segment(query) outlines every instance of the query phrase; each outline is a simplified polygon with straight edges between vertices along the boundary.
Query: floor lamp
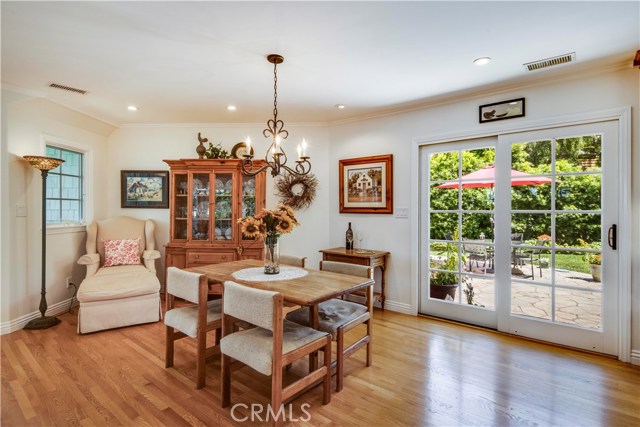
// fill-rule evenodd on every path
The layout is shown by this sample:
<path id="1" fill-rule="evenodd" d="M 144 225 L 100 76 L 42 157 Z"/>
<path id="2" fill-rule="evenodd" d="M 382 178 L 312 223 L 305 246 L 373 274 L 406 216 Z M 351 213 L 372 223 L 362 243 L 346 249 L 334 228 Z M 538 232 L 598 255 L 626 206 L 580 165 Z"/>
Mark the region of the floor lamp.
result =
<path id="1" fill-rule="evenodd" d="M 39 310 L 41 313 L 41 317 L 33 319 L 26 324 L 25 329 L 46 329 L 56 325 L 61 322 L 56 316 L 44 316 L 47 309 L 46 294 L 46 187 L 46 180 L 49 171 L 56 168 L 65 161 L 61 159 L 39 156 L 23 156 L 34 168 L 41 170 L 42 182 L 42 254 L 41 279 L 41 296 Z"/>

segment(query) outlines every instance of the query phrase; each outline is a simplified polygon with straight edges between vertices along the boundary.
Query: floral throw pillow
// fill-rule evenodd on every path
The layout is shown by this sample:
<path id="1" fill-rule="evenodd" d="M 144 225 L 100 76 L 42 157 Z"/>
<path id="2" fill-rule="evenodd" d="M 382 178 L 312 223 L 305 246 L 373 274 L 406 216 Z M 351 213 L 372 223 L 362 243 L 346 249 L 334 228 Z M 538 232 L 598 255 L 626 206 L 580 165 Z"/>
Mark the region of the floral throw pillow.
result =
<path id="1" fill-rule="evenodd" d="M 139 238 L 137 239 L 111 240 L 103 240 L 105 257 L 103 267 L 106 267 L 122 265 L 136 265 L 141 264 L 139 252 Z"/>

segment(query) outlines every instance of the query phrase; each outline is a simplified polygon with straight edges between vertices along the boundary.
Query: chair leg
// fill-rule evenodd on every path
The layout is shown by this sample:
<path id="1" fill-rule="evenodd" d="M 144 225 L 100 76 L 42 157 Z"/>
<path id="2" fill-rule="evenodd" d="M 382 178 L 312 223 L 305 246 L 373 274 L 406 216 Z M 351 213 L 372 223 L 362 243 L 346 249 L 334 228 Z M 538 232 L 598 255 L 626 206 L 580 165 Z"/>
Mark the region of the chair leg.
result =
<path id="1" fill-rule="evenodd" d="M 201 389 L 205 384 L 206 362 L 206 330 L 202 330 L 198 331 L 197 342 L 196 372 L 196 389 Z"/>
<path id="2" fill-rule="evenodd" d="M 223 408 L 230 405 L 231 381 L 231 357 L 223 354 L 221 356 L 221 405 Z"/>
<path id="3" fill-rule="evenodd" d="M 336 371 L 336 392 L 341 391 L 343 387 L 344 359 L 344 331 L 341 327 L 337 329 L 337 337 L 336 360 L 336 364 L 337 366 Z"/>
<path id="4" fill-rule="evenodd" d="M 165 368 L 172 367 L 174 362 L 174 337 L 173 339 L 174 332 L 173 328 L 166 326 L 166 338 L 165 361 Z"/>
<path id="5" fill-rule="evenodd" d="M 366 345 L 366 366 L 369 367 L 372 365 L 372 318 L 369 318 L 366 322 L 367 335 L 369 339 L 368 338 L 368 342 Z"/>
<path id="6" fill-rule="evenodd" d="M 270 425 L 273 426 L 278 427 L 282 425 L 281 413 L 284 414 L 284 411 L 280 411 L 282 404 L 282 367 L 281 363 L 279 364 L 273 363 L 272 375 L 271 406 L 272 413 L 276 416 L 270 420 Z"/>
<path id="7" fill-rule="evenodd" d="M 323 381 L 323 405 L 330 403 L 331 395 L 331 342 L 332 344 L 331 336 L 327 336 L 327 343 L 324 349 L 324 366 L 326 370 L 325 377 Z"/>

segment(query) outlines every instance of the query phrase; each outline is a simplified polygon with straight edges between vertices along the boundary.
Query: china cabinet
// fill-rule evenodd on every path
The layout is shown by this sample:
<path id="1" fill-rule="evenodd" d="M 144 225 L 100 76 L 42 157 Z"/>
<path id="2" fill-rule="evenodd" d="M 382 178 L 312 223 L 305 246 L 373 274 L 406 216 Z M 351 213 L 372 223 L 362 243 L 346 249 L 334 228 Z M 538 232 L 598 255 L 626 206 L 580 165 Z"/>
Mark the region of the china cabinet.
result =
<path id="1" fill-rule="evenodd" d="M 164 160 L 170 167 L 170 239 L 165 248 L 165 269 L 171 266 L 185 268 L 243 259 L 263 259 L 263 242 L 245 238 L 240 231 L 237 221 L 240 217 L 257 214 L 265 205 L 265 174 L 261 173 L 253 177 L 242 175 L 240 159 L 181 159 L 179 160 Z"/>

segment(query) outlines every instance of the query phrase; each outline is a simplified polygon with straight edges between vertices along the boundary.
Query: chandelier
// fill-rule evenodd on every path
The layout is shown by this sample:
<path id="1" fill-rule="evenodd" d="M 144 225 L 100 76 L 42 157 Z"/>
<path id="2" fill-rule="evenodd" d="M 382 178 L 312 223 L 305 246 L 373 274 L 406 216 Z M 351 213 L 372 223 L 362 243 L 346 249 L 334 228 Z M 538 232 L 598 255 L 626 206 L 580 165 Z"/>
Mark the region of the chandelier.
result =
<path id="1" fill-rule="evenodd" d="M 243 155 L 242 172 L 244 175 L 253 176 L 268 168 L 271 168 L 271 175 L 275 177 L 280 174 L 282 169 L 297 177 L 305 176 L 311 171 L 311 166 L 307 152 L 307 147 L 306 142 L 303 138 L 302 144 L 297 147 L 298 158 L 295 162 L 295 168 L 293 169 L 286 165 L 288 159 L 283 147 L 283 142 L 289 135 L 288 131 L 284 129 L 284 122 L 278 119 L 277 100 L 277 65 L 283 63 L 284 59 L 283 56 L 276 54 L 271 54 L 267 56 L 268 62 L 274 64 L 274 88 L 273 119 L 267 120 L 267 128 L 263 130 L 263 136 L 272 140 L 264 158 L 266 164 L 259 168 L 254 170 L 253 157 L 251 153 L 250 139 L 247 137 L 246 146 L 246 154 Z"/>

